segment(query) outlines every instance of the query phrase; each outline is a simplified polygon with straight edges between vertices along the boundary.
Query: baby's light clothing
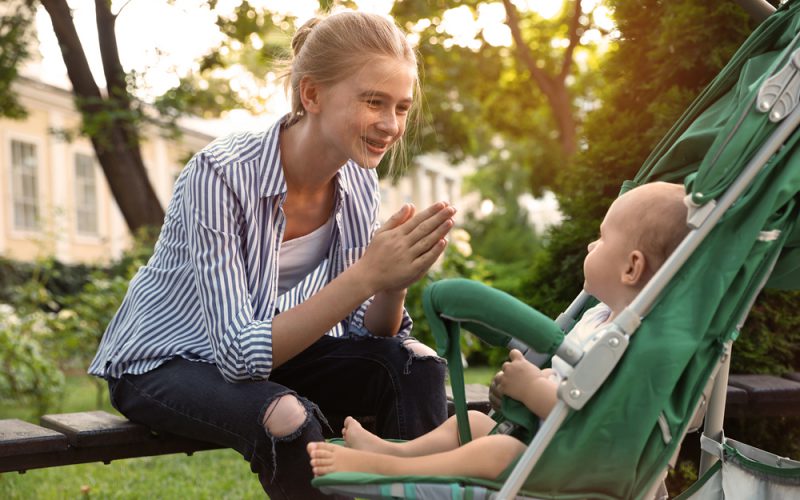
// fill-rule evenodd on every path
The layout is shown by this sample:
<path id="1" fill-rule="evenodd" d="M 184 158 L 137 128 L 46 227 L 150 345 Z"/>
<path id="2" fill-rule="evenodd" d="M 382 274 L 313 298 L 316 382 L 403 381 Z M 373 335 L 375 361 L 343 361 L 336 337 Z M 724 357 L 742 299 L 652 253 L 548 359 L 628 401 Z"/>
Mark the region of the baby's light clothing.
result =
<path id="1" fill-rule="evenodd" d="M 575 342 L 582 347 L 592 340 L 599 329 L 608 319 L 611 313 L 611 309 L 605 303 L 600 303 L 586 311 L 579 321 L 575 325 L 565 337 Z M 552 367 L 555 373 L 551 374 L 550 379 L 558 383 L 569 374 L 573 368 L 558 356 L 553 356 L 552 361 Z"/>

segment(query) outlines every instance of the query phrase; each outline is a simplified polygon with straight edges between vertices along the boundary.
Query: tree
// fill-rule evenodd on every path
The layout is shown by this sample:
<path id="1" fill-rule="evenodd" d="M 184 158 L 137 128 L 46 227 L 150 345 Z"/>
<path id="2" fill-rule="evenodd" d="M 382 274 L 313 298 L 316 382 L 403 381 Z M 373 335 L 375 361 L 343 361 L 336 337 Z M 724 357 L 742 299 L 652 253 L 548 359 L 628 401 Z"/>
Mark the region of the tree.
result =
<path id="1" fill-rule="evenodd" d="M 34 13 L 33 0 L 10 0 L 0 11 L 0 116 L 18 119 L 26 116 L 25 110 L 17 101 L 11 87 L 12 82 L 16 79 L 19 64 L 29 56 L 29 47 L 33 35 L 32 22 Z"/>
<path id="2" fill-rule="evenodd" d="M 93 76 L 66 0 L 40 0 L 49 15 L 73 89 L 76 106 L 82 116 L 82 132 L 89 137 L 113 195 L 130 230 L 134 231 L 147 226 L 158 226 L 163 222 L 164 211 L 148 178 L 141 154 L 138 125 L 144 118 L 141 105 L 130 92 L 129 80 L 120 61 L 115 32 L 115 23 L 120 12 L 112 13 L 110 0 L 95 0 L 96 25 L 106 86 L 105 91 L 101 90 Z"/>

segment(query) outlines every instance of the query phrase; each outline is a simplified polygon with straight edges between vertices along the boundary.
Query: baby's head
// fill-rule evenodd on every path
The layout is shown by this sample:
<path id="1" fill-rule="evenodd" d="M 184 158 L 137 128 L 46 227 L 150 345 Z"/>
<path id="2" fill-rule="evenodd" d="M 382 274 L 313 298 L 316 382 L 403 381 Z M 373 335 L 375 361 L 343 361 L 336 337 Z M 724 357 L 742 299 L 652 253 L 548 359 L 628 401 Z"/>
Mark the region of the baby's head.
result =
<path id="1" fill-rule="evenodd" d="M 687 209 L 683 200 L 685 193 L 683 185 L 660 182 L 655 182 L 643 185 L 629 191 L 613 202 L 601 225 L 599 238 L 588 245 L 588 254 L 584 261 L 585 290 L 609 306 L 616 313 L 629 304 L 639 291 L 656 272 L 689 231 L 686 223 Z"/>

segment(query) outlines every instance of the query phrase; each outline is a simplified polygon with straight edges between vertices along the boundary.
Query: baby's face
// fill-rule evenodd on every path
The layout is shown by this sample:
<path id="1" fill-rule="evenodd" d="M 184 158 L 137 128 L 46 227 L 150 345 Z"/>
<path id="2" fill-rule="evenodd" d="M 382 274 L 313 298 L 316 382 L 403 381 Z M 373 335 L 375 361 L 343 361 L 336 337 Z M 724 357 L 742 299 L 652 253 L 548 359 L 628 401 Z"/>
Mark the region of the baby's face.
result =
<path id="1" fill-rule="evenodd" d="M 588 253 L 584 261 L 584 289 L 599 300 L 610 305 L 616 303 L 623 293 L 625 288 L 621 281 L 622 276 L 629 264 L 628 257 L 634 248 L 629 219 L 631 205 L 625 195 L 614 202 L 607 213 L 600 227 L 600 236 L 588 245 Z"/>

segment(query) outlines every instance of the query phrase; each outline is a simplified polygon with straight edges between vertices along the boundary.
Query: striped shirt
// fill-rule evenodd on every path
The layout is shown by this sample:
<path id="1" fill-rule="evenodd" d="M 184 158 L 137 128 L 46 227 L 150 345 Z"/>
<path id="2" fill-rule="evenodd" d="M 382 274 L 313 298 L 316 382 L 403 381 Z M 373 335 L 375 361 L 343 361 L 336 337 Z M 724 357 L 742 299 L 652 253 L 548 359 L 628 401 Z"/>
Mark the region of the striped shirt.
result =
<path id="1" fill-rule="evenodd" d="M 375 170 L 362 168 L 350 159 L 336 174 L 334 226 L 330 249 L 321 263 L 290 290 L 278 296 L 278 257 L 286 223 L 282 208 L 287 189 L 280 158 L 279 137 L 282 119 L 266 132 L 237 134 L 216 140 L 194 156 L 179 175 L 152 258 L 134 275 L 122 304 L 104 334 L 88 373 L 105 378 L 144 373 L 177 356 L 194 361 L 214 363 L 227 381 L 269 378 L 272 367 L 272 317 L 305 301 L 361 257 L 378 225 L 379 193 Z M 327 335 L 367 334 L 363 319 L 371 298 L 333 328 Z M 398 336 L 407 336 L 411 328 L 411 319 L 405 311 Z"/>

